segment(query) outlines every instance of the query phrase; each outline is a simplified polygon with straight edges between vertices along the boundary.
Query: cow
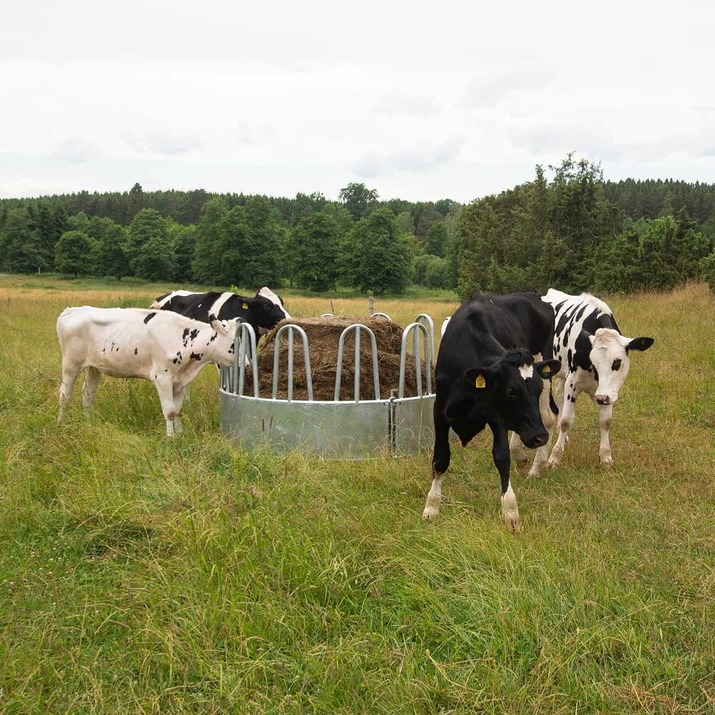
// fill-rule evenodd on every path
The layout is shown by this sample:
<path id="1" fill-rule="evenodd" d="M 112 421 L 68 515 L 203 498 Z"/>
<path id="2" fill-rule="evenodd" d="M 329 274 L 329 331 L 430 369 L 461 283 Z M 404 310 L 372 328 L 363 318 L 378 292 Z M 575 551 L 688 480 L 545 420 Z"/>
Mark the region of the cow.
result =
<path id="1" fill-rule="evenodd" d="M 422 518 L 429 519 L 438 516 L 442 482 L 450 462 L 449 429 L 454 430 L 464 446 L 488 425 L 493 433 L 492 456 L 501 478 L 501 503 L 503 519 L 515 534 L 521 529 L 516 497 L 510 483 L 510 456 L 508 430 L 516 432 L 527 447 L 536 448 L 546 445 L 549 436 L 539 412 L 544 380 L 559 370 L 559 362 L 553 359 L 535 361 L 533 354 L 542 351 L 553 327 L 553 311 L 534 293 L 521 293 L 502 296 L 477 292 L 461 305 L 447 325 L 440 347 L 435 370 L 436 390 L 434 409 L 435 444 L 432 465 L 432 481 Z"/>
<path id="2" fill-rule="evenodd" d="M 562 365 L 555 384 L 557 395 L 563 395 L 557 440 L 552 449 L 548 462 L 549 468 L 560 465 L 570 429 L 574 422 L 576 399 L 581 392 L 588 393 L 598 406 L 601 437 L 599 451 L 600 465 L 606 468 L 613 466 L 609 432 L 613 409 L 630 368 L 629 354 L 631 350 L 644 351 L 653 345 L 654 339 L 650 337 L 627 338 L 622 335 L 611 310 L 605 302 L 587 293 L 575 296 L 551 288 L 542 299 L 553 307 L 555 315 L 554 353 Z"/>
<path id="3" fill-rule="evenodd" d="M 59 392 L 59 409 L 58 422 L 62 420 L 76 380 L 81 370 L 86 370 L 83 388 L 83 405 L 88 412 L 103 374 L 119 377 L 137 377 L 149 380 L 156 386 L 166 424 L 167 437 L 182 432 L 181 415 L 186 389 L 202 368 L 209 363 L 229 366 L 233 364 L 235 335 L 239 320 L 220 321 L 214 318 L 209 325 L 172 312 L 135 308 L 101 308 L 82 306 L 65 309 L 58 318 L 56 327 L 62 355 L 62 380 Z"/>
<path id="4" fill-rule="evenodd" d="M 154 309 L 169 310 L 203 322 L 209 322 L 212 315 L 220 320 L 238 318 L 252 326 L 257 338 L 272 328 L 280 321 L 291 317 L 284 307 L 282 299 L 267 287 L 263 287 L 252 297 L 244 297 L 231 292 L 214 292 L 198 293 L 182 290 L 178 290 L 160 296 L 153 301 L 150 307 Z"/>

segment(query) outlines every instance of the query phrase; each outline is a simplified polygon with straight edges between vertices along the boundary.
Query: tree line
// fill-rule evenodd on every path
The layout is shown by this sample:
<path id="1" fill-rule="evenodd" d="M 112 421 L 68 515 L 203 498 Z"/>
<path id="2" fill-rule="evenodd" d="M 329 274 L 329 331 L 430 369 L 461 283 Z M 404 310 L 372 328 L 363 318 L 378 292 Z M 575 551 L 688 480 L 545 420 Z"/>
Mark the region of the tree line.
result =
<path id="1" fill-rule="evenodd" d="M 466 206 L 446 198 L 433 202 L 381 201 L 377 192 L 361 183 L 349 183 L 332 202 L 319 193 L 297 195 L 293 199 L 252 195 L 170 191 L 145 193 L 138 183 L 127 193 L 89 193 L 0 201 L 0 269 L 10 272 L 56 271 L 71 276 L 88 275 L 250 288 L 287 286 L 319 292 L 345 288 L 362 292 L 401 294 L 412 284 L 455 291 L 462 299 L 475 289 L 502 292 L 531 289 L 541 292 L 552 286 L 568 291 L 621 292 L 669 289 L 692 280 L 705 279 L 715 291 L 715 185 L 667 181 L 604 181 L 600 165 L 568 156 L 558 166 L 536 167 L 534 179 L 502 193 L 477 199 Z"/>

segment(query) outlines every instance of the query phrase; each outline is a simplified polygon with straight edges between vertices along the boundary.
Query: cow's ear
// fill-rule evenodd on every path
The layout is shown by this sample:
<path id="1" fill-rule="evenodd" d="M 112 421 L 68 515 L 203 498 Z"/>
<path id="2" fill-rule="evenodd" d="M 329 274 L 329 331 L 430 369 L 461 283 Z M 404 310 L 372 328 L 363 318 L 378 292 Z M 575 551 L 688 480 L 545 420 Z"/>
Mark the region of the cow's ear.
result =
<path id="1" fill-rule="evenodd" d="M 555 359 L 548 360 L 535 362 L 534 367 L 540 376 L 545 379 L 550 379 L 560 371 L 561 367 L 561 362 Z"/>
<path id="2" fill-rule="evenodd" d="M 227 332 L 225 324 L 221 321 L 217 319 L 214 315 L 210 315 L 209 318 L 211 327 L 218 333 L 222 335 L 226 334 Z"/>
<path id="3" fill-rule="evenodd" d="M 495 381 L 495 373 L 493 369 L 478 367 L 466 369 L 463 375 L 465 382 L 478 393 L 486 392 L 488 389 L 492 388 Z"/>
<path id="4" fill-rule="evenodd" d="M 654 342 L 654 338 L 646 337 L 636 337 L 638 338 L 631 339 L 626 346 L 627 350 L 633 350 L 644 351 L 651 347 Z"/>

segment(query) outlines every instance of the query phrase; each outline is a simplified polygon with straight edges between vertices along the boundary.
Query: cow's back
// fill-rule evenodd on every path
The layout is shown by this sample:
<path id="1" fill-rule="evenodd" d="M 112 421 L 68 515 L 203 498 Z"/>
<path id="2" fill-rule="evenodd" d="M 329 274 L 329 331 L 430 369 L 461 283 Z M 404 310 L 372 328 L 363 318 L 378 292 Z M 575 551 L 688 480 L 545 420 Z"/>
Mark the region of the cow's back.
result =
<path id="1" fill-rule="evenodd" d="M 536 294 L 516 294 L 505 296 L 477 292 L 460 306 L 447 324 L 440 348 L 440 355 L 444 354 L 451 361 L 464 365 L 496 359 L 509 349 L 525 347 L 533 353 L 541 352 L 543 344 L 534 337 L 537 332 L 530 327 L 536 324 L 545 325 L 546 329 L 553 324 L 553 316 L 548 305 L 539 308 L 534 299 L 540 300 Z M 532 349 L 532 343 L 537 343 L 536 349 Z"/>
<path id="2" fill-rule="evenodd" d="M 223 294 L 219 292 L 208 292 L 204 293 L 188 293 L 185 295 L 177 295 L 173 297 L 162 306 L 164 310 L 170 310 L 186 317 L 206 323 L 209 322 L 209 315 L 214 309 L 214 304 Z"/>

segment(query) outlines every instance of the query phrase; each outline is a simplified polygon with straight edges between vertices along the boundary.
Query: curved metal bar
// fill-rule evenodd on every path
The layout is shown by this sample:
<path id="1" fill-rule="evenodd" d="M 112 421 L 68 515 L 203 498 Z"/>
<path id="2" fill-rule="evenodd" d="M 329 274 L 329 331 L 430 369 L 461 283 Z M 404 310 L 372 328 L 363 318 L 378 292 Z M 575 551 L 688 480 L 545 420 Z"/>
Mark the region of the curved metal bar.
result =
<path id="1" fill-rule="evenodd" d="M 415 318 L 415 322 L 424 324 L 427 328 L 428 334 L 430 338 L 433 359 L 435 358 L 436 352 L 435 335 L 434 326 L 434 322 L 430 315 L 424 313 L 420 313 Z"/>
<path id="2" fill-rule="evenodd" d="M 234 348 L 233 383 L 234 389 L 237 383 L 238 388 L 236 394 L 242 395 L 245 381 L 245 373 L 247 360 L 246 351 L 246 336 L 248 341 L 250 357 L 248 359 L 252 368 L 253 388 L 253 396 L 257 398 L 259 394 L 258 385 L 258 379 L 256 337 L 253 327 L 248 322 L 241 322 L 238 327 Z"/>
<path id="3" fill-rule="evenodd" d="M 413 322 L 406 327 L 403 332 L 400 360 L 400 368 L 398 394 L 398 399 L 404 399 L 405 374 L 407 351 L 407 339 L 409 334 L 412 333 L 413 342 L 412 346 L 416 369 L 416 388 L 418 397 L 422 397 L 422 377 L 421 352 L 419 340 L 419 333 L 422 333 L 425 352 L 425 359 L 426 375 L 425 377 L 427 394 L 432 394 L 431 367 L 432 356 L 430 343 L 428 339 L 428 329 L 423 322 Z"/>
<path id="4" fill-rule="evenodd" d="M 280 337 L 284 331 L 288 331 L 288 386 L 287 399 L 289 403 L 293 400 L 294 367 L 293 363 L 294 351 L 294 332 L 296 331 L 300 334 L 302 341 L 304 356 L 304 361 L 306 372 L 306 382 L 308 397 L 308 401 L 313 401 L 313 390 L 309 351 L 309 343 L 307 335 L 302 327 L 294 324 L 286 324 L 277 331 L 274 338 L 274 353 L 272 399 L 277 400 L 279 368 L 280 346 Z"/>
<path id="5" fill-rule="evenodd" d="M 383 312 L 372 312 L 369 317 L 371 318 L 378 317 L 382 317 L 392 321 L 391 317 L 387 314 Z"/>
<path id="6" fill-rule="evenodd" d="M 339 339 L 336 372 L 336 378 L 334 396 L 334 401 L 339 401 L 342 376 L 342 369 L 345 337 L 352 331 L 355 331 L 354 392 L 354 402 L 358 403 L 360 400 L 360 336 L 362 330 L 366 331 L 371 341 L 373 372 L 373 383 L 375 400 L 380 400 L 379 376 L 376 340 L 374 332 L 369 327 L 362 324 L 356 323 L 345 328 L 342 332 Z"/>

